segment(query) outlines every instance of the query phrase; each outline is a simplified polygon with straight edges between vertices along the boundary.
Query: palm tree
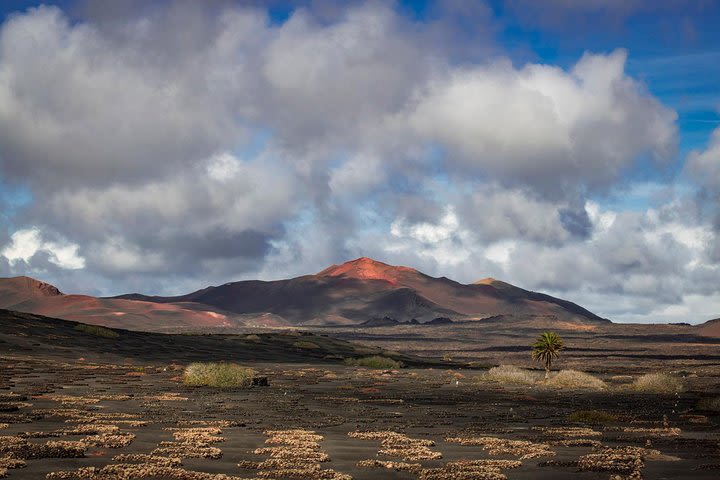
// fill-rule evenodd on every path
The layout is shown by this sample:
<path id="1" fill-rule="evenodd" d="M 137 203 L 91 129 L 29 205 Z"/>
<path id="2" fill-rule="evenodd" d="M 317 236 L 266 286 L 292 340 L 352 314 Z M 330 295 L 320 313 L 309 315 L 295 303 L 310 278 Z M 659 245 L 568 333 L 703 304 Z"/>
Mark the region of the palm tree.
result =
<path id="1" fill-rule="evenodd" d="M 533 360 L 545 362 L 545 379 L 548 379 L 553 360 L 558 357 L 560 352 L 564 347 L 563 341 L 557 333 L 553 332 L 543 332 L 538 338 L 532 346 L 532 356 Z"/>

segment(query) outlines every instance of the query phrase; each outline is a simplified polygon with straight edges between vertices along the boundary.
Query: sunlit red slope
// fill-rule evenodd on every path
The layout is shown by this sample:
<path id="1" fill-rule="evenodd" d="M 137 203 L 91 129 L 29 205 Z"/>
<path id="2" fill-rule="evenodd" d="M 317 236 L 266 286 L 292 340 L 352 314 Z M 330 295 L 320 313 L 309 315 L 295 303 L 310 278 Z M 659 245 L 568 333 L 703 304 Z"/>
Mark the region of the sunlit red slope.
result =
<path id="1" fill-rule="evenodd" d="M 701 324 L 696 327 L 699 331 L 699 333 L 706 336 L 715 337 L 720 337 L 720 318 L 714 319 Z"/>
<path id="2" fill-rule="evenodd" d="M 170 331 L 184 327 L 227 327 L 235 325 L 235 315 L 227 315 L 210 306 L 190 303 L 184 304 L 147 302 L 121 299 L 104 299 L 81 295 L 65 295 L 52 285 L 27 277 L 15 277 L 13 278 L 0 278 L 0 308 L 89 323 L 124 328 L 157 331 Z"/>

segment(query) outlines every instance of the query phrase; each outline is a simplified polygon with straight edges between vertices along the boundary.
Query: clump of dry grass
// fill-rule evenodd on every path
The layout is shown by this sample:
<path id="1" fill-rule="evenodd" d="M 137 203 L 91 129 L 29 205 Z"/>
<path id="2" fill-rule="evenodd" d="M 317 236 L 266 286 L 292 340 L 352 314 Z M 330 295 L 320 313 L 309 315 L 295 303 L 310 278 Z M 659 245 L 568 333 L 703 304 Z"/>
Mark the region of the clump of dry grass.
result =
<path id="1" fill-rule="evenodd" d="M 641 470 L 645 467 L 644 460 L 647 456 L 660 455 L 660 451 L 631 446 L 615 447 L 608 447 L 605 446 L 596 448 L 594 452 L 581 456 L 578 461 L 578 469 L 583 471 L 607 472 L 625 475 L 630 479 L 643 479 Z"/>
<path id="2" fill-rule="evenodd" d="M 102 401 L 125 401 L 130 400 L 131 397 L 127 395 L 96 395 L 82 396 L 60 395 L 51 394 L 40 397 L 59 402 L 63 405 L 94 405 Z"/>
<path id="3" fill-rule="evenodd" d="M 89 446 L 107 448 L 112 448 L 114 449 L 126 447 L 135 439 L 135 435 L 131 433 L 119 433 L 115 434 L 99 434 L 86 437 L 81 441 Z"/>
<path id="4" fill-rule="evenodd" d="M 78 331 L 92 335 L 107 338 L 117 338 L 121 335 L 115 331 L 101 326 L 84 324 L 77 324 L 74 328 L 74 330 Z"/>
<path id="5" fill-rule="evenodd" d="M 529 441 L 504 439 L 493 437 L 452 437 L 445 440 L 450 443 L 456 443 L 467 446 L 480 446 L 491 455 L 509 455 L 519 457 L 521 460 L 556 455 L 549 445 L 544 443 L 534 443 Z"/>
<path id="6" fill-rule="evenodd" d="M 293 346 L 300 349 L 309 350 L 317 350 L 321 348 L 317 343 L 309 341 L 304 340 L 300 340 L 293 343 Z"/>
<path id="7" fill-rule="evenodd" d="M 20 459 L 15 458 L 11 455 L 4 456 L 0 456 L 0 478 L 4 477 L 9 469 L 14 469 L 23 468 L 26 466 L 26 462 Z"/>
<path id="8" fill-rule="evenodd" d="M 79 435 L 89 435 L 110 434 L 119 431 L 119 427 L 111 424 L 79 424 L 74 427 L 61 429 L 48 432 L 41 431 L 24 433 L 23 436 L 29 438 L 40 438 L 59 437 Z"/>
<path id="9" fill-rule="evenodd" d="M 204 458 L 217 459 L 222 457 L 222 452 L 219 448 L 211 446 L 211 444 L 222 442 L 224 438 L 216 436 L 222 433 L 221 429 L 214 427 L 192 427 L 190 428 L 181 428 L 165 429 L 173 431 L 174 441 L 166 441 L 160 442 L 158 447 L 150 453 L 154 456 L 167 456 L 177 458 Z"/>
<path id="10" fill-rule="evenodd" d="M 23 460 L 45 458 L 79 458 L 84 457 L 85 452 L 88 448 L 88 444 L 81 441 L 49 441 L 45 443 L 31 443 L 25 438 L 18 436 L 0 436 L 0 455 L 7 456 Z"/>
<path id="11" fill-rule="evenodd" d="M 348 436 L 359 439 L 381 441 L 381 448 L 377 454 L 400 458 L 407 461 L 429 460 L 442 458 L 442 453 L 431 450 L 429 447 L 435 446 L 435 442 L 431 440 L 411 438 L 403 434 L 392 431 L 377 431 L 361 432 L 349 432 Z"/>
<path id="12" fill-rule="evenodd" d="M 383 468 L 396 471 L 398 472 L 405 471 L 415 474 L 419 474 L 422 469 L 422 465 L 419 463 L 412 463 L 377 460 L 372 460 L 363 460 L 357 463 L 357 466 L 361 468 Z"/>
<path id="13" fill-rule="evenodd" d="M 9 392 L 11 393 L 6 393 L 0 394 L 0 402 L 6 402 L 25 401 L 27 400 L 27 396 L 14 393 L 15 392 Z"/>
<path id="14" fill-rule="evenodd" d="M 348 358 L 344 360 L 344 363 L 349 366 L 356 366 L 377 369 L 382 369 L 386 370 L 399 369 L 405 366 L 400 362 L 396 361 L 391 358 L 375 355 L 361 358 Z"/>
<path id="15" fill-rule="evenodd" d="M 620 427 L 618 428 L 606 428 L 605 431 L 621 431 L 625 433 L 633 433 L 644 434 L 645 436 L 656 437 L 675 437 L 681 435 L 681 429 L 675 427 L 653 428 L 629 427 Z"/>
<path id="16" fill-rule="evenodd" d="M 543 432 L 544 435 L 554 437 L 585 437 L 602 436 L 601 432 L 589 428 L 579 427 L 533 427 L 533 430 L 537 430 Z"/>
<path id="17" fill-rule="evenodd" d="M 30 408 L 33 406 L 31 403 L 23 402 L 13 402 L 11 403 L 0 403 L 0 412 L 14 412 L 24 408 Z"/>
<path id="18" fill-rule="evenodd" d="M 511 365 L 503 365 L 491 368 L 483 375 L 479 377 L 481 379 L 495 382 L 503 384 L 520 385 L 534 385 L 539 377 L 534 372 Z"/>
<path id="19" fill-rule="evenodd" d="M 632 385 L 632 389 L 641 393 L 668 394 L 673 394 L 683 392 L 683 384 L 681 380 L 668 374 L 662 373 L 650 373 L 637 378 Z"/>
<path id="20" fill-rule="evenodd" d="M 252 452 L 257 455 L 266 455 L 270 458 L 260 462 L 243 461 L 238 464 L 239 468 L 258 470 L 258 476 L 264 478 L 283 478 L 341 480 L 351 480 L 351 476 L 329 469 L 323 469 L 319 463 L 329 461 L 329 455 L 322 451 L 319 443 L 324 438 L 313 431 L 297 429 L 289 430 L 272 430 L 264 432 L 268 437 L 265 442 L 271 447 L 258 448 Z"/>
<path id="21" fill-rule="evenodd" d="M 166 478 L 176 480 L 250 480 L 235 476 L 192 471 L 180 468 L 148 463 L 142 464 L 111 464 L 101 468 L 93 467 L 83 467 L 73 471 L 50 472 L 46 477 L 47 480 L 122 480 Z"/>
<path id="22" fill-rule="evenodd" d="M 178 392 L 164 392 L 157 395 L 150 395 L 142 397 L 144 400 L 153 402 L 156 401 L 187 401 L 188 397 L 181 396 Z"/>
<path id="23" fill-rule="evenodd" d="M 145 454 L 119 454 L 121 455 L 116 455 L 111 459 L 115 462 L 124 463 L 145 463 L 169 467 L 174 467 L 181 466 L 182 463 L 180 458 L 174 457 L 156 456 Z"/>
<path id="24" fill-rule="evenodd" d="M 257 374 L 255 370 L 235 364 L 222 362 L 217 362 L 201 363 L 191 363 L 185 370 L 183 376 L 183 381 L 186 385 L 193 386 L 206 386 L 218 388 L 234 388 L 251 386 L 253 377 Z"/>
<path id="25" fill-rule="evenodd" d="M 579 389 L 602 390 L 607 389 L 607 384 L 603 381 L 587 373 L 574 370 L 562 370 L 548 380 L 545 385 L 555 388 L 568 389 Z"/>
<path id="26" fill-rule="evenodd" d="M 461 461 L 448 462 L 444 467 L 424 469 L 420 471 L 420 480 L 455 480 L 460 479 L 477 480 L 506 480 L 507 477 L 502 473 L 502 470 L 517 468 L 521 466 L 521 462 L 517 461 L 503 460 L 459 460 Z"/>

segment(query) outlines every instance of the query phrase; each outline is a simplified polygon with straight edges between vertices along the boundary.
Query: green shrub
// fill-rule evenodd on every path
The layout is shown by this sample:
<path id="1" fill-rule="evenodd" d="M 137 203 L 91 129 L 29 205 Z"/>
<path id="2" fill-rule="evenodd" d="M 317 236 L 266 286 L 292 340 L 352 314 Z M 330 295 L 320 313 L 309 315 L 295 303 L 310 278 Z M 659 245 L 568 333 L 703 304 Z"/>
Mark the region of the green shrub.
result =
<path id="1" fill-rule="evenodd" d="M 673 376 L 663 373 L 650 373 L 637 378 L 633 383 L 632 387 L 635 391 L 643 393 L 668 394 L 680 393 L 683 389 L 683 385 L 681 380 Z"/>
<path id="2" fill-rule="evenodd" d="M 252 379 L 257 374 L 255 370 L 235 364 L 222 362 L 217 362 L 201 363 L 191 363 L 185 370 L 183 376 L 183 382 L 189 386 L 206 386 L 220 388 L 231 388 L 246 387 L 252 384 Z"/>
<path id="3" fill-rule="evenodd" d="M 467 364 L 468 368 L 475 369 L 483 369 L 488 370 L 494 366 L 492 363 L 485 362 L 481 361 L 472 361 Z"/>
<path id="4" fill-rule="evenodd" d="M 378 369 L 398 369 L 403 367 L 404 365 L 400 362 L 387 357 L 379 356 L 375 355 L 375 356 L 364 357 L 355 359 L 351 358 L 345 359 L 344 364 L 351 366 L 357 366 Z"/>
<path id="5" fill-rule="evenodd" d="M 293 346 L 297 348 L 308 350 L 316 350 L 321 348 L 318 344 L 310 341 L 301 340 L 293 343 Z"/>
<path id="6" fill-rule="evenodd" d="M 118 338 L 120 335 L 116 332 L 110 329 L 101 326 L 84 324 L 77 324 L 74 328 L 74 330 L 97 336 L 107 338 Z"/>
<path id="7" fill-rule="evenodd" d="M 537 379 L 537 375 L 527 370 L 519 368 L 513 365 L 501 365 L 489 369 L 481 378 L 503 384 L 528 385 L 533 385 Z"/>
<path id="8" fill-rule="evenodd" d="M 711 398 L 703 398 L 698 402 L 697 409 L 701 410 L 708 411 L 720 412 L 720 397 L 715 397 Z"/>
<path id="9" fill-rule="evenodd" d="M 587 373 L 573 370 L 562 370 L 550 378 L 545 385 L 557 388 L 574 389 L 581 389 L 602 390 L 607 389 L 607 384 L 603 381 Z"/>
<path id="10" fill-rule="evenodd" d="M 568 417 L 568 421 L 574 422 L 592 424 L 601 424 L 615 422 L 619 420 L 617 416 L 605 411 L 597 410 L 579 410 L 571 413 Z"/>

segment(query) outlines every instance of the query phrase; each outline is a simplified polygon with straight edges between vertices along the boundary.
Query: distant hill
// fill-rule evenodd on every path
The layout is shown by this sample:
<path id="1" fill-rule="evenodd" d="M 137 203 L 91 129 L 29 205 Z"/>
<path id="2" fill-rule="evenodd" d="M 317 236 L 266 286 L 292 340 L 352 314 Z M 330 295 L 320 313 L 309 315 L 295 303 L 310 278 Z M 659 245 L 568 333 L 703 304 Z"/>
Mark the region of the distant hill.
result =
<path id="1" fill-rule="evenodd" d="M 463 284 L 444 277 L 435 278 L 409 267 L 390 265 L 364 257 L 338 265 L 333 265 L 316 274 L 275 281 L 248 280 L 208 287 L 185 295 L 166 297 L 131 294 L 108 298 L 64 294 L 52 285 L 27 277 L 0 278 L 0 308 L 128 329 L 168 332 L 184 329 L 253 326 L 277 327 L 299 325 L 373 325 L 373 319 L 389 318 L 400 323 L 426 323 L 430 322 L 479 321 L 492 317 L 505 323 L 534 324 L 540 327 L 583 328 L 609 322 L 575 303 L 540 293 L 529 291 L 495 279 L 485 279 L 472 284 Z"/>
<path id="2" fill-rule="evenodd" d="M 207 328 L 230 327 L 245 323 L 236 319 L 236 315 L 221 311 L 208 305 L 189 303 L 164 303 L 148 302 L 116 298 L 112 299 L 100 298 L 84 295 L 65 295 L 52 285 L 27 277 L 14 277 L 12 278 L 0 278 L 0 308 L 46 316 L 128 329 L 153 331 L 174 331 L 184 328 Z"/>
<path id="3" fill-rule="evenodd" d="M 552 319 L 565 326 L 605 323 L 610 322 L 569 301 L 526 290 L 495 280 L 486 280 L 470 285 L 462 284 L 444 277 L 435 278 L 409 267 L 390 265 L 365 257 L 329 267 L 316 274 L 278 281 L 240 281 L 203 289 L 184 295 L 172 297 L 147 296 L 138 294 L 123 295 L 115 298 L 161 303 L 178 303 L 189 302 L 208 305 L 221 310 L 241 314 L 267 312 L 278 316 L 295 325 L 360 324 L 387 317 L 403 323 L 414 319 L 423 324 L 439 317 L 454 320 L 474 320 L 501 315 L 524 320 L 534 317 Z"/>
<path id="4" fill-rule="evenodd" d="M 720 318 L 710 320 L 704 323 L 697 326 L 699 333 L 706 336 L 716 337 L 720 337 Z"/>

